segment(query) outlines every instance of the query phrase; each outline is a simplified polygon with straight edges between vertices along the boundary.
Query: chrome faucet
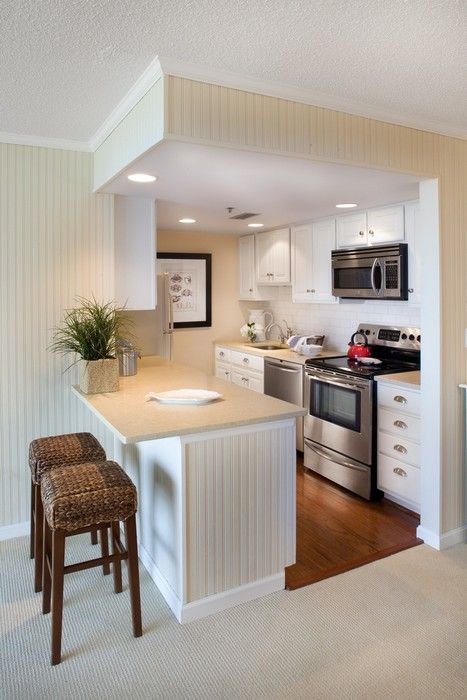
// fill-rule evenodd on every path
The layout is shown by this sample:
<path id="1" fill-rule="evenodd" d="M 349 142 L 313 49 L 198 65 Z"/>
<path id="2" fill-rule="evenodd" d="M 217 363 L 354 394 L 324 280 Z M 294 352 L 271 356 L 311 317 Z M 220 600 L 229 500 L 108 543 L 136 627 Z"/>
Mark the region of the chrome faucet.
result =
<path id="1" fill-rule="evenodd" d="M 265 330 L 266 334 L 270 333 L 271 329 L 275 327 L 275 326 L 278 328 L 279 332 L 279 339 L 282 344 L 284 344 L 287 338 L 285 334 L 283 329 L 280 324 L 276 322 L 272 322 L 267 326 Z"/>

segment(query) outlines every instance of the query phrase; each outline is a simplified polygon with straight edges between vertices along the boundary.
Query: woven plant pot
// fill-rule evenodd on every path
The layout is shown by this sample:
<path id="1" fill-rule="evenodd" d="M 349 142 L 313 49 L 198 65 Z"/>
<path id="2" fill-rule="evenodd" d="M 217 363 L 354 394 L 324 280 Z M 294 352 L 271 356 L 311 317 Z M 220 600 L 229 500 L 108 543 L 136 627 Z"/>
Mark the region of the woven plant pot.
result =
<path id="1" fill-rule="evenodd" d="M 108 359 L 102 359 L 91 361 L 82 361 L 82 372 L 80 384 L 81 391 L 86 394 L 103 393 L 118 391 L 119 385 L 119 368 L 117 358 L 112 358 Z"/>

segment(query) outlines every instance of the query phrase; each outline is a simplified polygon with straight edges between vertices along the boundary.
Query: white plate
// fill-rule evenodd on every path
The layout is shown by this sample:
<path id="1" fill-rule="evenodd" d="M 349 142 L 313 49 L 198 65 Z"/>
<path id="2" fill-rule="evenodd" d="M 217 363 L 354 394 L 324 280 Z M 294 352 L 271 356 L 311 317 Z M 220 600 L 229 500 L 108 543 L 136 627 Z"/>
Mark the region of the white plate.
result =
<path id="1" fill-rule="evenodd" d="M 216 400 L 223 397 L 223 395 L 217 392 L 205 390 L 189 389 L 179 389 L 159 393 L 151 392 L 146 395 L 146 400 L 155 399 L 162 403 L 171 404 L 202 405 Z"/>
<path id="2" fill-rule="evenodd" d="M 382 363 L 382 361 L 376 358 L 368 357 L 361 357 L 357 360 L 363 364 L 368 365 L 378 365 Z"/>

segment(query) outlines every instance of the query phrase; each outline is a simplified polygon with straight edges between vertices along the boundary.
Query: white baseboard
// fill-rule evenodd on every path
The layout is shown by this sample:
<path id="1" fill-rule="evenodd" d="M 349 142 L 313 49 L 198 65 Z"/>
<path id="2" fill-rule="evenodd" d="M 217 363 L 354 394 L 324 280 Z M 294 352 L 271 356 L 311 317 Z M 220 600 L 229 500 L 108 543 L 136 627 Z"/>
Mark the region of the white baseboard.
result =
<path id="1" fill-rule="evenodd" d="M 216 613 L 271 593 L 285 589 L 285 575 L 283 571 L 272 576 L 192 602 L 187 604 L 183 604 L 161 573 L 157 566 L 144 548 L 140 545 L 139 550 L 140 560 L 157 586 L 179 623 L 184 624 Z"/>
<path id="2" fill-rule="evenodd" d="M 420 526 L 417 529 L 417 537 L 424 540 L 424 543 L 438 550 L 442 550 L 467 541 L 467 524 L 465 525 L 440 535 L 435 533 Z"/>
<path id="3" fill-rule="evenodd" d="M 6 540 L 19 537 L 23 537 L 29 534 L 30 530 L 30 525 L 29 521 L 24 521 L 26 522 L 22 522 L 6 526 L 0 527 L 0 541 Z"/>

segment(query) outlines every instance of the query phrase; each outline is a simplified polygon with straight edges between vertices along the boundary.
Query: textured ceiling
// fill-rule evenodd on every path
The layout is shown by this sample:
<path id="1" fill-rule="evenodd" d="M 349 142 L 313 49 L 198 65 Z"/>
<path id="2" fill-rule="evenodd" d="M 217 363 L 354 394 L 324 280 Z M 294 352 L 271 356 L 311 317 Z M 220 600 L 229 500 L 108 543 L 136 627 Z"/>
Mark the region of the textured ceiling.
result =
<path id="1" fill-rule="evenodd" d="M 5 132 L 88 141 L 156 55 L 304 89 L 361 106 L 363 114 L 373 107 L 376 113 L 400 115 L 400 121 L 437 126 L 437 130 L 466 133 L 467 95 L 467 3 L 461 0 L 244 0 L 1 0 L 0 13 L 0 132 Z"/>

